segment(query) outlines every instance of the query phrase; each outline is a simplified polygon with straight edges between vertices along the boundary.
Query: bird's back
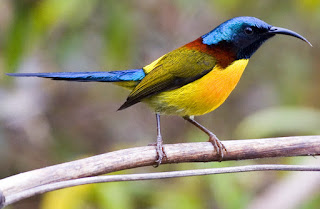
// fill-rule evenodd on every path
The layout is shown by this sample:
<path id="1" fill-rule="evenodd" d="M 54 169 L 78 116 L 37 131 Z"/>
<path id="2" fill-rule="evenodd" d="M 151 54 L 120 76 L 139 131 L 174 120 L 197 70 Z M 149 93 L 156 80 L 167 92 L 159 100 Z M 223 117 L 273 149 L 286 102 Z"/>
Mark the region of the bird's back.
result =
<path id="1" fill-rule="evenodd" d="M 142 80 L 133 90 L 124 104 L 120 109 L 123 109 L 141 101 L 145 102 L 151 106 L 157 112 L 164 114 L 181 115 L 181 116 L 190 115 L 201 115 L 213 110 L 222 104 L 237 84 L 248 62 L 246 59 L 236 60 L 234 55 L 222 46 L 211 48 L 203 44 L 201 38 L 199 38 L 165 55 L 143 68 L 147 75 Z"/>

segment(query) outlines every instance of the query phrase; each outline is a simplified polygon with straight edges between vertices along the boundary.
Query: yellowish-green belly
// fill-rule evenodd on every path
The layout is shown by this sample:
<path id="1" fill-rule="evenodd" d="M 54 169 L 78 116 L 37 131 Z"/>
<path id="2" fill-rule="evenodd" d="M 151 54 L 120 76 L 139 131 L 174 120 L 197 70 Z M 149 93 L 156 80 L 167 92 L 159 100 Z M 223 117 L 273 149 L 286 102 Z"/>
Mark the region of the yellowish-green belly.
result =
<path id="1" fill-rule="evenodd" d="M 230 94 L 237 84 L 248 62 L 247 58 L 235 61 L 225 69 L 223 69 L 216 67 L 210 72 L 201 78 L 180 88 L 160 93 L 142 101 L 150 105 L 157 112 L 163 114 L 178 115 L 183 116 L 202 115 L 212 111 L 222 104 Z"/>

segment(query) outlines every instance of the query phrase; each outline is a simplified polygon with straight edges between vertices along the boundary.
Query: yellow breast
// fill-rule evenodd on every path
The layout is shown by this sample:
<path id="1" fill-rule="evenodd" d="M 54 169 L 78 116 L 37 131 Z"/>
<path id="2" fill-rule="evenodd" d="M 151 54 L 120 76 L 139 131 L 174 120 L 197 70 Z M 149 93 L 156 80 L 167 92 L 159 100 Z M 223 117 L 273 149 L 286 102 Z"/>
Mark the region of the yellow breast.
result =
<path id="1" fill-rule="evenodd" d="M 225 69 L 220 68 L 217 66 L 210 72 L 201 78 L 180 88 L 163 92 L 146 99 L 143 101 L 149 104 L 157 112 L 163 114 L 178 115 L 183 116 L 202 115 L 212 111 L 222 104 L 230 94 L 237 84 L 241 77 L 244 70 L 248 63 L 248 59 L 244 59 L 235 61 Z"/>

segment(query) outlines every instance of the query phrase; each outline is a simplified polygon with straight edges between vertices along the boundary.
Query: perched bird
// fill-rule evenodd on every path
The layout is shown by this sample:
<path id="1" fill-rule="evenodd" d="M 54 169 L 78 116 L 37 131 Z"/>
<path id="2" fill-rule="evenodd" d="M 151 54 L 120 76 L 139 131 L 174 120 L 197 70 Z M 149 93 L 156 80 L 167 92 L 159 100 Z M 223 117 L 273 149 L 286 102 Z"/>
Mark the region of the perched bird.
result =
<path id="1" fill-rule="evenodd" d="M 250 58 L 257 49 L 267 40 L 277 34 L 282 34 L 292 36 L 300 39 L 311 45 L 309 41 L 302 36 L 290 30 L 270 25 L 261 20 L 254 17 L 236 17 L 223 23 L 208 33 L 191 42 L 172 51 L 162 56 L 150 64 L 142 68 L 118 71 L 100 72 L 68 72 L 46 73 L 11 73 L 6 75 L 25 77 L 37 77 L 50 78 L 54 80 L 61 80 L 87 82 L 95 81 L 98 82 L 112 82 L 117 85 L 124 87 L 131 90 L 131 92 L 124 103 L 118 110 L 122 110 L 131 106 L 139 102 L 145 102 L 155 111 L 157 124 L 157 134 L 156 149 L 158 157 L 156 161 L 158 166 L 165 155 L 162 144 L 163 143 L 160 131 L 160 115 L 178 115 L 193 124 L 207 134 L 221 160 L 226 149 L 219 139 L 210 131 L 194 120 L 194 116 L 205 114 L 214 110 L 222 104 L 236 86 Z"/>

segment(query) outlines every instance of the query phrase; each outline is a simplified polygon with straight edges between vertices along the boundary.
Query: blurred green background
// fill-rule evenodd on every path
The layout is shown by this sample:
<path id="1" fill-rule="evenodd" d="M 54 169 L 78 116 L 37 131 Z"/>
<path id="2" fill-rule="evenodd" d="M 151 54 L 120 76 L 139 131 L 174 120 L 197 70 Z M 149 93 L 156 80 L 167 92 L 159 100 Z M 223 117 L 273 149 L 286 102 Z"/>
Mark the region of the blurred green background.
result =
<path id="1" fill-rule="evenodd" d="M 161 0 L 138 0 L 134 1 L 102 0 L 83 1 L 75 0 L 1 0 L 0 7 L 0 178 L 30 170 L 119 149 L 145 145 L 155 141 L 156 127 L 154 114 L 143 104 L 138 104 L 123 111 L 116 111 L 129 93 L 120 87 L 105 83 L 84 83 L 62 82 L 33 78 L 11 78 L 4 74 L 11 72 L 38 72 L 118 70 L 142 67 L 164 54 L 208 32 L 222 22 L 236 16 L 255 16 L 273 25 L 293 30 L 304 36 L 314 45 L 313 49 L 300 40 L 285 36 L 278 36 L 269 41 L 253 56 L 238 86 L 222 107 L 211 113 L 196 119 L 213 131 L 221 139 L 235 139 L 320 134 L 320 25 L 320 0 L 294 0 L 290 1 L 266 0 L 261 1 L 215 0 Z M 320 208 L 320 174 L 279 172 L 260 172 L 185 178 L 142 182 L 114 183 L 85 186 L 62 190 L 31 198 L 8 207 L 12 209 L 38 208 L 81 209 L 109 208 L 150 209 L 169 208 L 182 209 L 207 208 L 224 209 L 247 208 L 287 208 Z M 162 133 L 166 143 L 206 141 L 208 137 L 179 117 L 162 117 Z M 262 163 L 276 163 L 319 164 L 319 160 L 311 157 L 255 160 L 238 162 L 208 163 L 194 163 L 175 165 L 162 165 L 158 168 L 139 168 L 128 172 L 146 172 L 228 166 Z"/>

